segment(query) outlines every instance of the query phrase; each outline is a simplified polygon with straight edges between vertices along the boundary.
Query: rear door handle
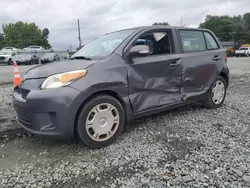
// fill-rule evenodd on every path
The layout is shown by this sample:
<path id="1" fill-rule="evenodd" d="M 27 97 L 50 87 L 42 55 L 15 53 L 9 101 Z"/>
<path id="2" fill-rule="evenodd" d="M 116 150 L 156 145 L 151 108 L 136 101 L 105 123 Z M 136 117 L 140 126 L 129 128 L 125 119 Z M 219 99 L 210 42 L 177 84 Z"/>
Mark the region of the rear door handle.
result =
<path id="1" fill-rule="evenodd" d="M 220 56 L 216 55 L 212 58 L 213 61 L 217 61 L 222 59 Z"/>
<path id="2" fill-rule="evenodd" d="M 173 61 L 175 62 L 171 62 L 169 65 L 170 68 L 171 66 L 171 68 L 180 66 L 180 62 L 178 61 Z"/>

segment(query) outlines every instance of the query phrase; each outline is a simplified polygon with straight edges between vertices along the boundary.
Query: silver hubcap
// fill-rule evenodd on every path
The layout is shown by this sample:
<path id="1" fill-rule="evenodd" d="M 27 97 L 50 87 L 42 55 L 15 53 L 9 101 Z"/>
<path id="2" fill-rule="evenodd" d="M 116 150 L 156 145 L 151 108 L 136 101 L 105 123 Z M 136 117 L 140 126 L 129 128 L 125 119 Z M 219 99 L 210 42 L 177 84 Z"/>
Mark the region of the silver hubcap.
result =
<path id="1" fill-rule="evenodd" d="M 116 132 L 118 128 L 119 124 L 120 118 L 118 111 L 112 104 L 107 103 L 103 103 L 94 107 L 89 113 L 86 120 L 86 130 L 88 135 L 92 140 L 100 142 L 105 141 L 112 137 Z"/>
<path id="2" fill-rule="evenodd" d="M 212 92 L 212 99 L 215 104 L 220 104 L 222 101 L 224 97 L 225 93 L 225 86 L 223 82 L 219 80 L 217 81 L 216 81 L 213 87 Z"/>

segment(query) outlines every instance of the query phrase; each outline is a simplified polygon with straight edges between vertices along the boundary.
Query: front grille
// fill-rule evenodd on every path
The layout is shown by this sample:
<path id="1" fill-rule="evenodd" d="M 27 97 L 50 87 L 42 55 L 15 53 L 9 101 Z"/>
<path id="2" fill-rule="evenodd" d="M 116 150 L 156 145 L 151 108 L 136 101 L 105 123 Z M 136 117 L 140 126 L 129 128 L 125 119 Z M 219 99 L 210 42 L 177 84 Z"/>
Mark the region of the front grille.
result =
<path id="1" fill-rule="evenodd" d="M 19 123 L 28 128 L 31 129 L 31 122 L 27 119 L 23 117 L 18 114 L 17 113 L 17 118 L 19 122 Z"/>
<path id="2" fill-rule="evenodd" d="M 5 57 L 0 57 L 0 60 L 5 60 Z"/>

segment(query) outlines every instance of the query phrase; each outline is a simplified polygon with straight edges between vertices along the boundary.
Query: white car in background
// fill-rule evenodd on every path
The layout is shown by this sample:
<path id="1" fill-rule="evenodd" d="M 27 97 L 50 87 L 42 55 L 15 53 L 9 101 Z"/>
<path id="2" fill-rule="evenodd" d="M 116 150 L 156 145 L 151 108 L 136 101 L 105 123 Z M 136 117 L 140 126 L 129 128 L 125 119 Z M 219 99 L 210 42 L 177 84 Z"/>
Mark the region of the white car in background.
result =
<path id="1" fill-rule="evenodd" d="M 13 47 L 4 47 L 4 49 L 3 47 L 1 51 L 16 51 L 16 52 L 20 51 L 20 49 Z"/>
<path id="2" fill-rule="evenodd" d="M 238 48 L 240 49 L 235 51 L 235 56 L 237 57 L 241 56 L 245 56 L 249 57 L 250 55 L 250 47 L 240 47 L 242 48 Z"/>
<path id="3" fill-rule="evenodd" d="M 22 50 L 26 51 L 44 51 L 45 50 L 42 46 L 34 45 L 29 45 L 31 46 L 28 46 Z"/>
<path id="4" fill-rule="evenodd" d="M 14 63 L 12 63 L 13 59 L 14 56 L 18 55 L 17 52 L 13 51 L 0 51 L 0 64 L 6 64 L 10 65 Z"/>

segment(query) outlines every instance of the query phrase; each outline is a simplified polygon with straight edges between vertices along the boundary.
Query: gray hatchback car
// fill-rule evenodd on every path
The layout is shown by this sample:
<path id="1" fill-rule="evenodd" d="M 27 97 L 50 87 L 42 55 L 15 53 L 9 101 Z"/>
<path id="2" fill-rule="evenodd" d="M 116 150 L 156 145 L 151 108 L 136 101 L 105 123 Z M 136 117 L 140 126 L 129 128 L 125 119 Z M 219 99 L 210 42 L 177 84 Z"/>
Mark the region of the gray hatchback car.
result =
<path id="1" fill-rule="evenodd" d="M 34 134 L 58 138 L 69 139 L 76 136 L 89 147 L 96 148 L 104 147 L 114 142 L 121 132 L 124 126 L 124 122 L 139 117 L 200 101 L 208 108 L 218 108 L 223 104 L 229 82 L 229 71 L 225 52 L 214 33 L 209 30 L 177 27 L 152 26 L 127 29 L 106 34 L 89 43 L 73 55 L 70 60 L 35 67 L 29 70 L 24 76 L 21 84 L 14 89 L 13 102 L 16 113 L 17 120 L 23 128 Z"/>

